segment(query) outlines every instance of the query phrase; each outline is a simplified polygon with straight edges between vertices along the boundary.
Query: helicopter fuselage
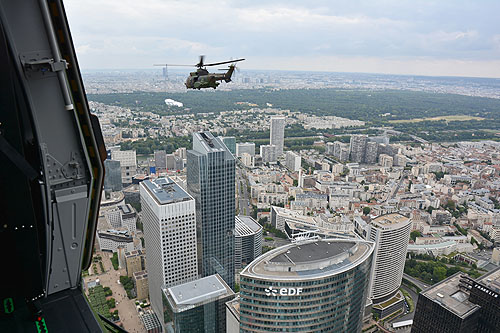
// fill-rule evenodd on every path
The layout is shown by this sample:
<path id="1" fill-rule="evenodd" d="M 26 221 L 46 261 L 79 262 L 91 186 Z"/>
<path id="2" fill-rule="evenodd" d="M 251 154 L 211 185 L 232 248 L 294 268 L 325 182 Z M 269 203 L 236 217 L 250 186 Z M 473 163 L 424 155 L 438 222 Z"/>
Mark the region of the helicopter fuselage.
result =
<path id="1" fill-rule="evenodd" d="M 191 72 L 185 83 L 186 87 L 189 89 L 194 89 L 211 88 L 216 89 L 220 83 L 216 81 L 221 81 L 230 82 L 232 74 L 234 70 L 234 66 L 230 66 L 230 67 L 226 73 L 210 73 L 204 68 L 199 68 L 196 72 Z"/>

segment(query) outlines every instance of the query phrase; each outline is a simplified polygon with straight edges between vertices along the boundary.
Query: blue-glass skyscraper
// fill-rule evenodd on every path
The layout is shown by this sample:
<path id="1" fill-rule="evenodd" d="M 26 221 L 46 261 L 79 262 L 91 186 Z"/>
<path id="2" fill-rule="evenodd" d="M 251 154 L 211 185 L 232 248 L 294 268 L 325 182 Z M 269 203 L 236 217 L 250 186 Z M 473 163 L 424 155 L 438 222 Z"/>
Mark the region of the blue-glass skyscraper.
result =
<path id="1" fill-rule="evenodd" d="M 223 142 L 218 138 L 214 137 L 210 132 L 193 133 L 193 149 L 187 152 L 187 190 L 195 198 L 196 206 L 198 253 L 198 269 L 204 277 L 218 273 L 230 287 L 234 289 L 234 248 L 235 208 L 235 159 Z"/>

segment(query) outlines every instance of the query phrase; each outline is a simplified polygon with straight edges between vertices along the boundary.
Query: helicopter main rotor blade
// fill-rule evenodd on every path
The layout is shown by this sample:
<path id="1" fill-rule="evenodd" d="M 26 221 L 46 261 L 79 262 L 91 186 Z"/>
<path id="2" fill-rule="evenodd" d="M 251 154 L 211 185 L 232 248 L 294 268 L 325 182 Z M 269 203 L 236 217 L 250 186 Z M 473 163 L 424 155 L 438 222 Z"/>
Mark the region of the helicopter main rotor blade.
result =
<path id="1" fill-rule="evenodd" d="M 197 65 L 188 65 L 172 64 L 153 64 L 153 66 L 160 66 L 164 67 L 169 66 L 169 67 L 171 66 L 188 67 L 194 67 Z"/>
<path id="2" fill-rule="evenodd" d="M 221 62 L 216 63 L 204 64 L 204 66 L 212 66 L 224 64 L 231 63 L 233 63 L 245 60 L 244 58 L 240 59 L 233 60 Z"/>

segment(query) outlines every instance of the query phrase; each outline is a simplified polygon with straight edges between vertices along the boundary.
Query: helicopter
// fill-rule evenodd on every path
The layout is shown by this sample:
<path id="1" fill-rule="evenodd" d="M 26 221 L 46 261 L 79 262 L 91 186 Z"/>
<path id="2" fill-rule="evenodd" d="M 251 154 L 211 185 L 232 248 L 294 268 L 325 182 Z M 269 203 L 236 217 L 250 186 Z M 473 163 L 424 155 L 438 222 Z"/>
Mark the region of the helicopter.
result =
<path id="1" fill-rule="evenodd" d="M 168 66 L 199 67 L 196 71 L 190 73 L 185 83 L 186 88 L 190 89 L 194 89 L 211 88 L 216 89 L 220 83 L 216 81 L 224 80 L 226 83 L 231 82 L 231 78 L 236 67 L 235 63 L 241 61 L 246 60 L 242 58 L 238 59 L 221 62 L 205 64 L 204 61 L 204 56 L 202 55 L 199 62 L 195 65 L 183 65 L 161 64 L 154 64 L 154 66 L 164 66 L 166 69 Z M 210 73 L 205 67 L 219 65 L 231 63 L 225 73 Z M 224 68 L 219 70 L 225 70 Z"/>

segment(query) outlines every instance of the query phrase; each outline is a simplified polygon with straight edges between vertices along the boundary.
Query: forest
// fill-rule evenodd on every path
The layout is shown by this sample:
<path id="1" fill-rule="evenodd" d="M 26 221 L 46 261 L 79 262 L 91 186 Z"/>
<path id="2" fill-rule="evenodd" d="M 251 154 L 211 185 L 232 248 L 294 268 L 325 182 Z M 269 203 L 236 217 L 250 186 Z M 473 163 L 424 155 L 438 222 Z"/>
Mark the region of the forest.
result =
<path id="1" fill-rule="evenodd" d="M 366 122 L 366 128 L 334 130 L 336 131 L 305 130 L 300 128 L 288 129 L 287 136 L 309 136 L 321 133 L 347 134 L 352 131 L 369 133 L 374 131 L 373 126 L 386 126 L 402 132 L 419 136 L 430 141 L 451 141 L 489 139 L 495 139 L 500 127 L 500 100 L 496 99 L 450 94 L 445 94 L 399 90 L 358 90 L 336 89 L 294 89 L 282 90 L 257 89 L 251 90 L 216 91 L 189 91 L 185 93 L 162 93 L 142 92 L 114 94 L 89 95 L 89 100 L 130 108 L 134 110 L 148 111 L 163 115 L 216 112 L 220 111 L 250 109 L 249 105 L 235 103 L 246 102 L 255 104 L 264 109 L 269 102 L 275 108 L 288 109 L 318 115 L 329 115 L 361 120 Z M 479 117 L 472 120 L 463 121 L 446 119 L 436 120 L 426 120 L 429 118 L 442 116 L 462 116 Z M 163 102 L 166 97 L 184 103 L 184 108 L 168 106 Z M 265 134 L 253 133 L 253 139 L 264 138 Z M 409 120 L 417 118 L 424 120 L 412 122 L 396 122 L 400 120 Z M 405 135 L 398 140 L 408 140 Z M 248 133 L 238 133 L 239 136 L 244 135 Z"/>

